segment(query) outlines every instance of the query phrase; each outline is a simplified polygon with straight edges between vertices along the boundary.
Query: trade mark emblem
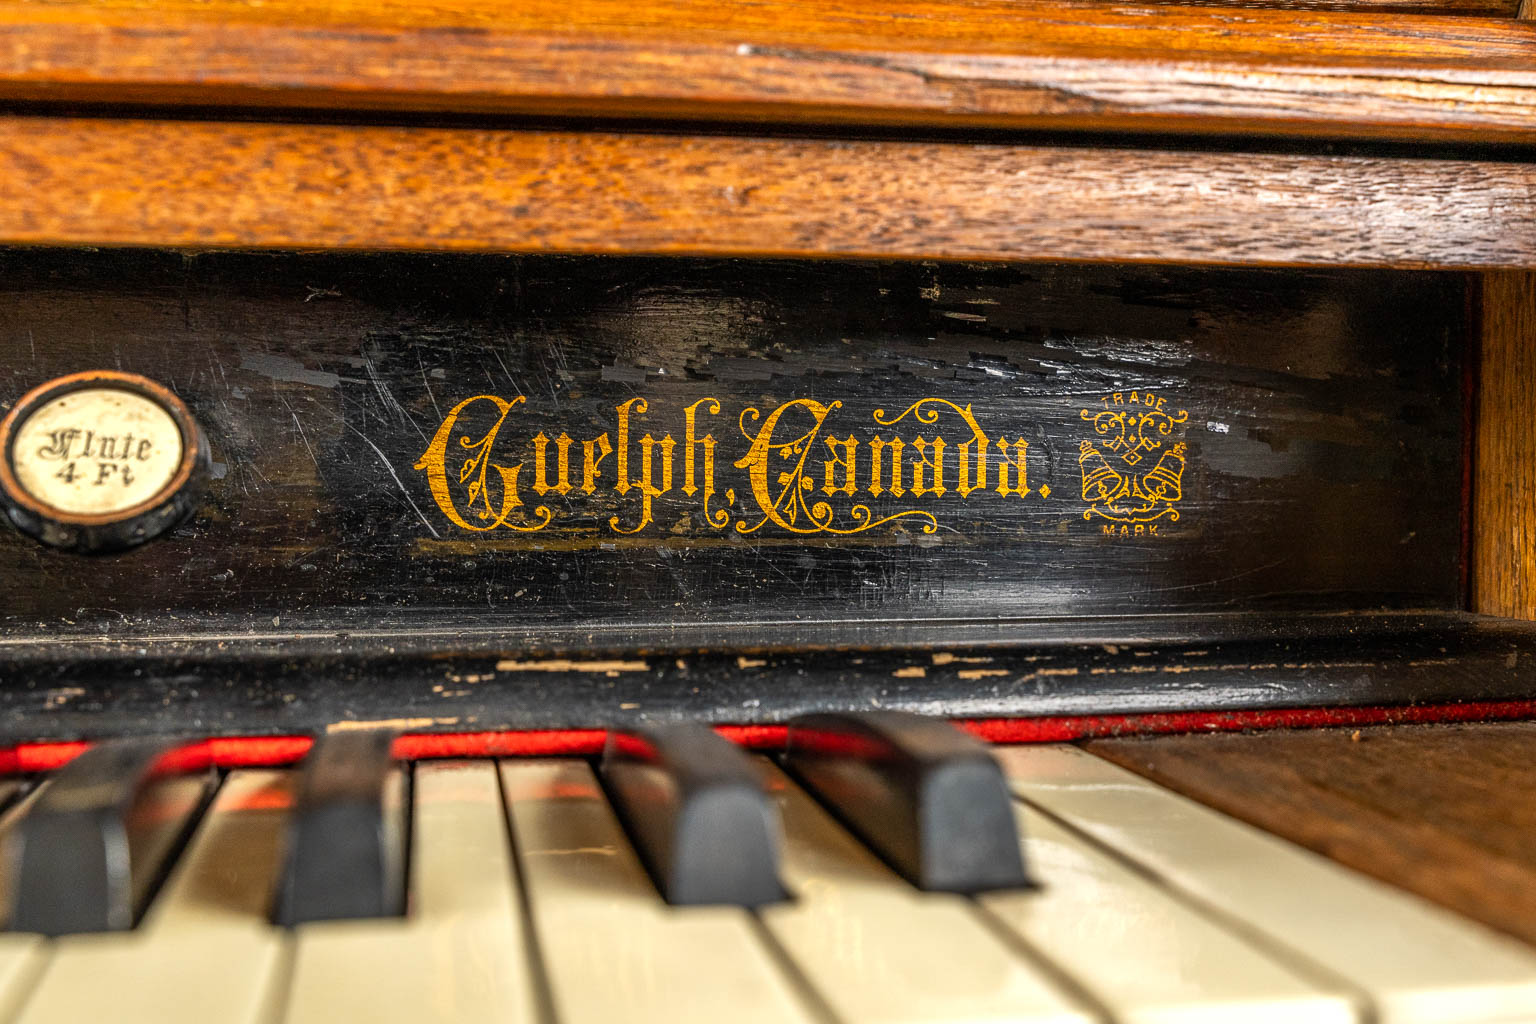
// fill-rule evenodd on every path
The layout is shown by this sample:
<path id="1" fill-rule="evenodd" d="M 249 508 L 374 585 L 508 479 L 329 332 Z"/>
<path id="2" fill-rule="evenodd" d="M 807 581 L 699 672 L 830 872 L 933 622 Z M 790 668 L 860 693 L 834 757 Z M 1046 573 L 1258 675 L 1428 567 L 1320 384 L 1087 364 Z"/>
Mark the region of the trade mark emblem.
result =
<path id="1" fill-rule="evenodd" d="M 1186 410 L 1171 411 L 1164 398 L 1149 392 L 1117 392 L 1101 398 L 1102 408 L 1081 409 L 1080 418 L 1092 425 L 1094 436 L 1080 441 L 1079 456 L 1083 499 L 1089 506 L 1082 515 L 1086 521 L 1098 516 L 1116 524 L 1149 524 L 1159 520 L 1178 522 L 1187 444 L 1180 440 L 1189 415 Z"/>

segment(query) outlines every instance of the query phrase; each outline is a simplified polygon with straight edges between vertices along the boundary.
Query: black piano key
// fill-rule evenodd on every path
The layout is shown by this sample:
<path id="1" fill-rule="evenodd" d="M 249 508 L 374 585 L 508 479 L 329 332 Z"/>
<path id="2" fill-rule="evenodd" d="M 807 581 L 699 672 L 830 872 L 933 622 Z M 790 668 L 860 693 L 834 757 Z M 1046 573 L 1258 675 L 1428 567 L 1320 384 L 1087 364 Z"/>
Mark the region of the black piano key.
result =
<path id="1" fill-rule="evenodd" d="M 903 712 L 871 712 L 804 715 L 789 722 L 786 764 L 795 776 L 895 869 L 920 889 L 968 893 L 1029 885 L 1007 784 L 985 746 L 950 723 Z"/>
<path id="2" fill-rule="evenodd" d="M 749 756 L 703 724 L 648 725 L 610 733 L 602 764 L 602 776 L 614 804 L 641 857 L 665 900 L 676 905 L 725 904 L 753 907 L 783 899 L 784 891 L 778 877 L 778 823 L 776 810 Z"/>
<path id="3" fill-rule="evenodd" d="M 272 917 L 276 923 L 289 927 L 312 921 L 391 917 L 404 913 L 406 840 L 404 771 L 391 757 L 393 730 L 360 730 L 331 733 L 318 739 L 304 762 L 288 836 L 284 866 L 275 892 Z"/>
<path id="4" fill-rule="evenodd" d="M 4 838 L 10 930 L 56 936 L 76 933 L 121 931 L 132 927 L 189 831 L 216 778 L 211 770 L 190 774 L 166 774 L 155 771 L 158 760 L 180 744 L 163 738 L 109 741 L 91 747 L 48 778 L 7 823 Z"/>

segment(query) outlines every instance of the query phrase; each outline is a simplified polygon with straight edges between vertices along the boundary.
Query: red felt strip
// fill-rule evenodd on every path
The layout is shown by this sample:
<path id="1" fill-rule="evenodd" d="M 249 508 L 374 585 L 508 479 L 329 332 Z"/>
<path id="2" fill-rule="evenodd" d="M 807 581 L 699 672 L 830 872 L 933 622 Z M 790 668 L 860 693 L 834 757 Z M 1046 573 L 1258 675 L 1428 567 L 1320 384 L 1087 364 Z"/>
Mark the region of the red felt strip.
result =
<path id="1" fill-rule="evenodd" d="M 21 773 L 43 772 L 53 770 L 63 765 L 89 747 L 85 741 L 73 742 L 20 744 L 8 753 L 14 758 L 15 771 Z"/>
<path id="2" fill-rule="evenodd" d="M 1284 709 L 1220 712 L 1184 712 L 1125 715 L 961 720 L 956 723 L 981 739 L 994 743 L 1056 742 L 1124 735 L 1257 730 L 1269 729 L 1514 720 L 1536 718 L 1536 700 L 1431 705 Z"/>
<path id="3" fill-rule="evenodd" d="M 716 727 L 716 731 L 726 738 L 751 749 L 779 749 L 785 746 L 787 739 L 787 728 L 782 725 L 723 725 Z"/>
<path id="4" fill-rule="evenodd" d="M 1111 736 L 1297 728 L 1536 719 L 1536 700 L 1429 705 L 1283 709 L 1218 712 L 1169 712 L 1123 715 L 969 719 L 956 723 L 982 740 L 993 743 L 1059 742 Z M 406 734 L 395 740 L 394 755 L 401 759 L 592 755 L 601 753 L 607 732 L 597 729 Z M 180 748 L 161 762 L 160 770 L 193 770 L 211 765 L 223 768 L 273 767 L 295 763 L 303 758 L 313 743 L 309 736 L 213 738 Z M 0 774 L 40 773 L 58 769 L 89 746 L 83 741 L 26 743 L 0 750 Z M 781 725 L 721 725 L 716 730 L 727 739 L 753 749 L 776 749 L 784 745 L 787 730 Z"/>
<path id="5" fill-rule="evenodd" d="M 606 737 L 606 731 L 595 729 L 575 730 L 543 730 L 442 734 L 411 734 L 402 736 L 395 741 L 393 752 L 397 758 L 408 760 L 461 757 L 586 755 L 600 752 Z"/>

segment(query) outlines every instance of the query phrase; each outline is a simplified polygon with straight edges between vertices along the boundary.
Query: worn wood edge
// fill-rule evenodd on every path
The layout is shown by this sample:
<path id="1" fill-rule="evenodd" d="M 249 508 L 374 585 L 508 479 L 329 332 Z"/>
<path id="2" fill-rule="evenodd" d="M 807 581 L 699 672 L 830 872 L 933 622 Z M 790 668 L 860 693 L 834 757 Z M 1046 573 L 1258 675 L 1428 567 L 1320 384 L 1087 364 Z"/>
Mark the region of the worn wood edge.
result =
<path id="1" fill-rule="evenodd" d="M 1207 612 L 1123 616 L 995 618 L 766 619 L 746 624 L 707 617 L 688 624 L 599 622 L 565 626 L 497 623 L 472 624 L 453 614 L 397 615 L 369 608 L 366 614 L 306 622 L 285 619 L 281 629 L 272 628 L 269 615 L 256 612 L 199 615 L 195 623 L 168 630 L 158 616 L 114 615 L 113 629 L 13 623 L 0 626 L 0 662 L 11 668 L 34 664 L 120 658 L 150 644 L 175 657 L 207 658 L 207 646 L 243 661 L 266 657 L 324 657 L 346 655 L 359 643 L 406 654 L 519 652 L 557 656 L 596 651 L 612 654 L 725 650 L 737 654 L 790 653 L 806 649 L 856 651 L 880 649 L 928 651 L 939 648 L 1063 645 L 1116 646 L 1133 644 L 1203 647 L 1264 637 L 1315 644 L 1352 639 L 1399 651 L 1407 641 L 1433 637 L 1437 645 L 1469 643 L 1476 652 L 1536 651 L 1536 625 L 1453 610 L 1346 611 L 1285 613 Z"/>
<path id="2" fill-rule="evenodd" d="M 1475 436 L 1473 497 L 1473 609 L 1483 613 L 1526 619 L 1536 618 L 1536 427 L 1531 420 L 1531 401 L 1536 382 L 1536 272 L 1496 272 L 1482 278 L 1482 328 Z"/>
<path id="3" fill-rule="evenodd" d="M 1193 653 L 1155 650 L 1108 695 L 1080 682 L 1053 683 L 1043 695 L 977 695 L 974 683 L 947 677 L 891 687 L 891 671 L 922 666 L 932 671 L 932 652 L 808 652 L 764 659 L 769 664 L 741 668 L 736 654 L 647 655 L 616 662 L 589 653 L 567 662 L 532 663 L 517 672 L 516 686 L 471 687 L 444 693 L 442 681 L 449 675 L 498 673 L 517 652 L 489 658 L 447 652 L 395 660 L 374 651 L 327 659 L 164 658 L 153 650 L 113 662 L 4 665 L 17 686 L 0 694 L 0 740 L 68 739 L 178 730 L 225 735 L 307 732 L 340 721 L 390 717 L 425 718 L 418 728 L 559 729 L 680 720 L 769 725 L 807 711 L 882 707 L 992 721 L 985 734 L 991 742 L 1058 742 L 1095 736 L 1365 725 L 1384 722 L 1457 722 L 1536 718 L 1528 668 L 1512 672 L 1481 651 L 1453 666 L 1455 679 L 1389 654 L 1387 662 L 1323 667 L 1310 675 L 1276 666 L 1243 673 L 1217 697 L 1187 688 L 1158 700 L 1145 693 L 1147 671 L 1176 673 Z M 1018 666 L 1041 665 L 1040 655 L 963 647 L 958 653 Z M 143 680 L 182 678 L 195 672 L 200 686 L 164 694 Z M 1077 652 L 1045 653 L 1051 667 L 1083 666 Z M 1426 699 L 1402 704 L 1404 683 Z M 779 692 L 764 681 L 795 679 L 794 687 Z"/>
<path id="4" fill-rule="evenodd" d="M 1169 640 L 1138 640 L 1137 626 L 1077 622 L 1098 633 L 1068 641 L 1045 630 L 960 644 L 942 621 L 919 633 L 816 631 L 798 644 L 788 622 L 773 630 L 765 648 L 762 630 L 698 629 L 685 638 L 648 628 L 594 634 L 572 626 L 557 640 L 545 631 L 486 633 L 477 639 L 401 631 L 395 637 L 334 631 L 324 636 L 174 639 L 67 641 L 46 640 L 0 652 L 0 739 L 61 739 L 159 729 L 248 734 L 305 731 L 350 717 L 445 716 L 433 726 L 485 729 L 584 728 L 644 718 L 770 723 L 804 711 L 880 706 L 977 718 L 1022 718 L 1019 727 L 991 726 L 987 737 L 996 742 L 1080 738 L 1058 731 L 1062 720 L 1086 715 L 1096 735 L 1400 722 L 1536 717 L 1536 624 L 1429 612 L 1416 623 L 1401 615 L 1353 631 L 1337 621 L 1319 634 L 1304 629 L 1320 617 L 1276 621 L 1263 616 L 1232 616 L 1230 635 L 1202 630 Z M 979 691 L 969 658 L 988 658 L 987 666 L 1020 682 Z M 145 687 L 145 679 L 198 678 L 196 688 Z M 443 689 L 444 681 L 470 675 L 501 684 Z M 1218 687 L 1187 684 L 1200 678 L 1221 680 Z"/>
<path id="5" fill-rule="evenodd" d="M 584 116 L 1066 130 L 1228 133 L 1529 143 L 1536 140 L 1536 27 L 1513 19 L 1190 7 L 1138 8 L 1047 2 L 1017 8 L 1009 21 L 978 18 L 963 5 L 934 0 L 934 17 L 954 23 L 929 39 L 911 21 L 871 19 L 854 26 L 813 21 L 796 26 L 673 23 L 664 16 L 642 28 L 573 25 L 558 33 L 539 26 L 375 24 L 277 24 L 214 16 L 0 3 L 0 101 L 436 112 L 507 115 Z"/>
<path id="6" fill-rule="evenodd" d="M 1515 14 L 1516 18 L 1527 20 L 1532 19 L 1536 19 L 1536 0 L 1521 0 Z"/>
<path id="7" fill-rule="evenodd" d="M 23 245 L 145 245 L 179 247 L 380 249 L 734 256 L 1155 262 L 1236 265 L 1478 268 L 1536 266 L 1536 166 L 1514 163 L 898 142 L 534 132 L 494 130 L 0 117 L 0 243 Z"/>

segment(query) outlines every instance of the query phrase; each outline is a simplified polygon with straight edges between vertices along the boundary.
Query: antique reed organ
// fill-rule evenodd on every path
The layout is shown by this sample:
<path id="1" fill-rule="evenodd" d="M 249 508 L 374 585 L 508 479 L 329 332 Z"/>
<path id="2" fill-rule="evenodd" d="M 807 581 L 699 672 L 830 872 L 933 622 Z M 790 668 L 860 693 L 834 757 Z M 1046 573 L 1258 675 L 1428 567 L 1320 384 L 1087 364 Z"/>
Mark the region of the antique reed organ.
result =
<path id="1" fill-rule="evenodd" d="M 1351 0 L 1119 5 L 1078 0 L 362 4 L 0 1 L 0 832 L 0 1019 L 20 1021 L 708 1021 L 1509 1022 L 1536 1018 L 1536 860 L 1530 850 L 1536 684 L 1536 413 L 1536 25 L 1510 0 Z"/>

